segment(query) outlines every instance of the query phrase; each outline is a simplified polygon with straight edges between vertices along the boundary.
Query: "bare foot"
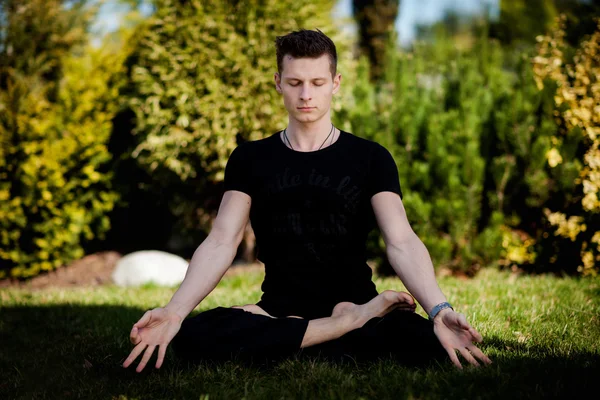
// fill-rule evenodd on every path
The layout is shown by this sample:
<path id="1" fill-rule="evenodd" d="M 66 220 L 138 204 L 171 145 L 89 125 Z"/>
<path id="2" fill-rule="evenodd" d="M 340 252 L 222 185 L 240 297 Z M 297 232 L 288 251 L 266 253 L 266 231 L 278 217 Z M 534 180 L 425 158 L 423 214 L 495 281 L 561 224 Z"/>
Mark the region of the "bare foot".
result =
<path id="1" fill-rule="evenodd" d="M 248 305 L 240 306 L 234 306 L 230 308 L 233 308 L 242 309 L 248 312 L 255 314 L 264 315 L 272 318 L 276 318 L 269 314 L 260 307 L 254 304 L 246 304 Z"/>
<path id="2" fill-rule="evenodd" d="M 416 304 L 412 296 L 405 292 L 399 292 L 391 290 L 386 290 L 367 303 L 359 305 L 349 302 L 342 302 L 337 304 L 332 311 L 332 317 L 340 316 L 346 314 L 351 314 L 355 319 L 359 327 L 364 325 L 370 319 L 376 317 L 382 317 L 394 309 L 399 309 L 414 312 L 416 308 Z"/>
<path id="3" fill-rule="evenodd" d="M 267 316 L 271 318 L 277 318 L 273 316 L 272 316 L 265 311 L 261 307 L 254 304 L 246 304 L 248 305 L 240 306 L 234 306 L 230 308 L 235 308 L 242 309 L 248 312 L 255 314 L 263 315 Z M 288 316 L 284 318 L 292 318 L 303 319 L 302 317 L 298 316 Z"/>

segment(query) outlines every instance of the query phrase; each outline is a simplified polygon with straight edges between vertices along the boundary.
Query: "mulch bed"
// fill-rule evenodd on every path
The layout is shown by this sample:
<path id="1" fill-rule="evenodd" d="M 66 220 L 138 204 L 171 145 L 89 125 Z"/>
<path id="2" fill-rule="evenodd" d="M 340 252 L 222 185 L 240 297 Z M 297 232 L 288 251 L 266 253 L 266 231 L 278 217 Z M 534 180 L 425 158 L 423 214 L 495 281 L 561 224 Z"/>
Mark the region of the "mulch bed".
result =
<path id="1" fill-rule="evenodd" d="M 67 265 L 46 273 L 41 274 L 25 281 L 21 281 L 14 279 L 6 279 L 0 280 L 0 287 L 19 287 L 35 289 L 39 289 L 52 286 L 59 287 L 96 286 L 112 283 L 111 275 L 115 267 L 117 262 L 123 255 L 113 251 L 108 251 L 88 255 Z"/>
<path id="2" fill-rule="evenodd" d="M 49 287 L 64 287 L 97 286 L 111 284 L 113 283 L 111 275 L 118 261 L 123 255 L 114 251 L 107 251 L 88 255 L 67 265 L 46 273 L 41 274 L 28 280 L 22 281 L 14 279 L 0 279 L 0 288 L 11 287 L 17 287 L 31 289 L 41 289 Z M 263 268 L 262 264 L 258 263 L 246 264 L 239 263 L 234 265 L 227 270 L 226 276 L 235 274 L 251 270 L 258 270 Z"/>

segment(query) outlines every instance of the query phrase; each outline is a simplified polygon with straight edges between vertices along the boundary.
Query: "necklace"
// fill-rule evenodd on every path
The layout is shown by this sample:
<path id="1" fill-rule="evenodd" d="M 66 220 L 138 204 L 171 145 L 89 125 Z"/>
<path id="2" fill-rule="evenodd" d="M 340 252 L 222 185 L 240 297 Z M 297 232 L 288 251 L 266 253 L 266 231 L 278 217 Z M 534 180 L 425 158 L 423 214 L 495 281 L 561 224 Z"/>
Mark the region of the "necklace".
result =
<path id="1" fill-rule="evenodd" d="M 324 141 L 318 149 L 319 150 L 320 150 L 330 136 L 334 129 L 334 125 L 332 123 L 331 129 L 327 137 L 326 137 Z M 287 128 L 285 128 L 283 132 L 284 136 L 284 137 L 292 150 L 294 150 L 292 145 L 287 136 L 286 132 Z M 330 144 L 330 146 L 333 142 L 333 136 Z"/>

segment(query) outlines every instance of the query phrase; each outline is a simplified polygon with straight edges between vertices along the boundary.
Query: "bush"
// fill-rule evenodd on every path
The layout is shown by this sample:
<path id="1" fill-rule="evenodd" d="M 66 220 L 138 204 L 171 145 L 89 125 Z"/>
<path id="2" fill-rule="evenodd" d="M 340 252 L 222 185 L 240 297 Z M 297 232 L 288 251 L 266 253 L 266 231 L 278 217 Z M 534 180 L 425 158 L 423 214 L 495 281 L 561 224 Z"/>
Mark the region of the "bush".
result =
<path id="1" fill-rule="evenodd" d="M 40 61 L 35 68 L 24 68 L 22 64 L 29 53 L 19 48 L 21 36 L 9 34 L 5 36 L 4 50 L 17 47 L 11 58 L 6 58 L 1 70 L 0 114 L 0 277 L 8 276 L 26 278 L 61 266 L 83 255 L 82 242 L 100 236 L 109 229 L 110 223 L 106 215 L 118 197 L 110 188 L 111 173 L 102 173 L 101 168 L 111 159 L 105 145 L 110 131 L 118 85 L 110 80 L 119 64 L 114 55 L 109 57 L 100 50 L 86 48 L 83 56 L 77 56 L 70 51 L 81 46 L 79 35 L 83 32 L 80 26 L 73 28 L 64 21 L 73 21 L 74 14 L 87 21 L 90 16 L 75 5 L 66 12 L 57 1 L 41 4 L 37 1 L 30 1 L 15 15 L 9 15 L 7 30 L 16 29 L 42 30 L 49 34 L 47 53 L 41 51 L 36 60 Z M 65 37 L 76 38 L 63 53 L 57 54 L 58 45 L 51 40 L 65 41 Z M 58 30 L 68 28 L 67 32 L 52 32 L 52 26 Z"/>
<path id="2" fill-rule="evenodd" d="M 153 186 L 160 192 L 169 187 L 168 203 L 172 212 L 179 220 L 177 231 L 184 235 L 197 235 L 198 231 L 208 231 L 222 194 L 221 184 L 227 159 L 235 147 L 243 141 L 260 139 L 286 127 L 286 112 L 274 87 L 273 75 L 276 70 L 274 37 L 301 28 L 318 28 L 336 38 L 329 17 L 334 1 L 327 0 L 305 3 L 293 1 L 261 2 L 253 0 L 213 2 L 208 6 L 203 2 L 184 2 L 164 0 L 156 2 L 156 12 L 138 30 L 132 52 L 128 60 L 128 85 L 122 90 L 128 101 L 128 107 L 135 115 L 135 142 L 130 151 L 137 163 L 151 175 Z"/>
<path id="3" fill-rule="evenodd" d="M 549 90 L 553 96 L 552 110 L 560 127 L 552 137 L 552 147 L 547 154 L 548 165 L 553 169 L 558 169 L 575 157 L 581 160 L 575 168 L 570 169 L 567 179 L 573 182 L 562 203 L 543 208 L 547 223 L 554 230 L 554 236 L 545 235 L 548 262 L 567 265 L 585 275 L 597 275 L 600 270 L 600 202 L 599 198 L 600 184 L 600 113 L 597 108 L 600 103 L 600 91 L 597 87 L 600 83 L 600 19 L 597 20 L 597 29 L 588 40 L 583 41 L 577 50 L 572 62 L 565 55 L 569 49 L 564 39 L 565 33 L 565 19 L 563 15 L 558 21 L 558 27 L 551 36 L 539 37 L 538 53 L 534 60 L 534 68 L 536 81 L 541 90 Z M 576 148 L 564 144 L 572 137 L 578 137 L 580 146 Z"/>

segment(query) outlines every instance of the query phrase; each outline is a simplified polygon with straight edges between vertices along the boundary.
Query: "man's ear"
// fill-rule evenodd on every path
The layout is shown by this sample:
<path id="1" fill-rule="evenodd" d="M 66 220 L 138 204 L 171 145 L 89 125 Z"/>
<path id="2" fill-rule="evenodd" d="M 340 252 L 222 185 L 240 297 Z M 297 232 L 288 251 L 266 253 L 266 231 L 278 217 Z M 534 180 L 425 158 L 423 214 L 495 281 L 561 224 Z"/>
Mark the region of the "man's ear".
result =
<path id="1" fill-rule="evenodd" d="M 333 83 L 333 89 L 332 93 L 335 94 L 339 91 L 341 83 L 342 76 L 339 72 L 334 78 Z"/>
<path id="2" fill-rule="evenodd" d="M 279 73 L 276 72 L 274 75 L 274 79 L 276 87 L 277 92 L 282 93 L 282 90 L 280 85 L 281 81 L 281 79 Z"/>

